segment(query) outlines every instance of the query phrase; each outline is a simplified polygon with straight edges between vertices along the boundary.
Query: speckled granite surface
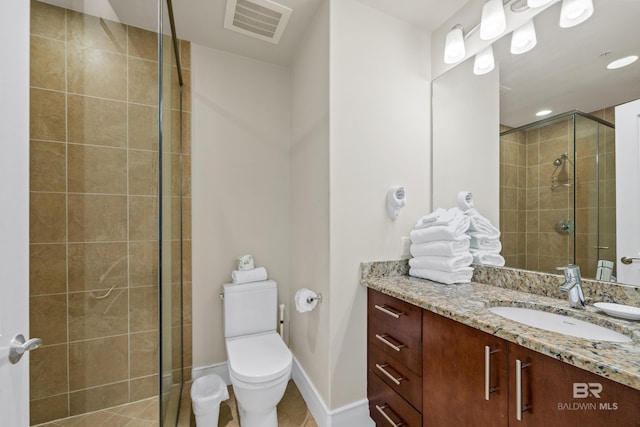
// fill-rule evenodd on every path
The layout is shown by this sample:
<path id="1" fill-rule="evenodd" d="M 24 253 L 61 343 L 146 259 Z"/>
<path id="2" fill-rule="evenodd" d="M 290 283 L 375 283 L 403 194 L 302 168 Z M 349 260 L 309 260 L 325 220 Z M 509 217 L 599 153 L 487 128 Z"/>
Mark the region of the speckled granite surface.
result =
<path id="1" fill-rule="evenodd" d="M 366 263 L 361 264 L 361 281 L 363 285 L 496 336 L 639 390 L 640 386 L 640 321 L 628 321 L 607 316 L 591 305 L 585 310 L 570 309 L 565 295 L 555 291 L 563 279 L 559 276 L 536 277 L 537 273 L 530 275 L 525 271 L 482 266 L 477 266 L 474 280 L 491 282 L 487 284 L 473 282 L 468 284 L 446 285 L 407 276 L 407 260 L 397 261 Z M 611 328 L 632 338 L 632 343 L 615 343 L 585 340 L 538 329 L 506 319 L 490 312 L 487 308 L 496 305 L 509 305 L 536 308 L 567 315 Z M 585 285 L 585 291 L 591 302 L 604 301 L 623 303 L 631 305 L 638 301 L 638 288 L 627 287 L 617 290 L 604 287 L 589 290 L 590 283 Z M 599 292 L 612 292 L 615 296 L 603 295 Z M 511 283 L 516 289 L 509 289 Z"/>

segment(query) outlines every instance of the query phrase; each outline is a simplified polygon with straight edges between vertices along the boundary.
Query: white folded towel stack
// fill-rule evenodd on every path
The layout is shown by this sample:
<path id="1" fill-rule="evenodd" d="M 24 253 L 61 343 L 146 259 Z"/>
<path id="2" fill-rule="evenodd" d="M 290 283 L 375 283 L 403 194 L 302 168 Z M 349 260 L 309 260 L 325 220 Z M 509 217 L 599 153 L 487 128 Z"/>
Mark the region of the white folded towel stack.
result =
<path id="1" fill-rule="evenodd" d="M 433 212 L 420 218 L 410 234 L 411 243 L 410 252 L 413 258 L 409 260 L 409 275 L 447 284 L 470 282 L 474 270 L 469 266 L 473 261 L 473 257 L 469 251 L 471 238 L 466 234 L 470 224 L 470 217 L 466 215 L 458 208 L 452 208 L 448 210 L 438 208 Z"/>
<path id="2" fill-rule="evenodd" d="M 465 238 L 458 240 L 446 240 L 432 241 L 424 243 L 414 244 L 410 245 L 410 254 L 414 257 L 433 255 L 440 256 L 455 256 L 462 255 L 469 253 L 470 243 L 470 237 L 465 235 Z"/>
<path id="3" fill-rule="evenodd" d="M 499 254 L 494 252 L 481 250 L 473 249 L 471 253 L 472 253 L 474 263 L 479 264 L 499 266 L 504 266 L 505 262 L 504 258 Z"/>
<path id="4" fill-rule="evenodd" d="M 473 256 L 474 263 L 487 265 L 504 266 L 505 260 L 500 254 L 502 247 L 500 240 L 500 231 L 485 217 L 484 217 L 471 205 L 463 209 L 463 214 L 470 219 L 469 227 L 467 233 L 470 238 L 470 251 Z M 460 192 L 458 196 L 458 200 L 465 194 L 469 197 L 471 197 L 469 192 Z"/>
<path id="5" fill-rule="evenodd" d="M 266 268 L 262 267 L 255 268 L 254 263 L 254 258 L 250 255 L 244 255 L 236 258 L 237 269 L 232 271 L 231 275 L 233 284 L 241 284 L 262 281 L 267 280 L 268 276 Z"/>

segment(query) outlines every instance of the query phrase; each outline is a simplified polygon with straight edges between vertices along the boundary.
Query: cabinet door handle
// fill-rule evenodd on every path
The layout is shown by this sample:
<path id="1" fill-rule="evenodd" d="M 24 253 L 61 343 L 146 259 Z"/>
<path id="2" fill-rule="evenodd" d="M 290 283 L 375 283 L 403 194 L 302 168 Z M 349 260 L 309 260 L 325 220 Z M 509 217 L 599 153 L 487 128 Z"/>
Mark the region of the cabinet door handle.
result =
<path id="1" fill-rule="evenodd" d="M 383 406 L 378 405 L 374 405 L 379 413 L 388 421 L 391 426 L 395 427 L 399 427 L 405 424 L 403 423 L 405 422 L 401 421 L 399 423 L 395 423 L 391 418 L 385 411 L 388 407 L 386 404 L 381 405 Z"/>
<path id="2" fill-rule="evenodd" d="M 400 376 L 398 377 L 392 375 L 386 368 L 390 366 L 387 364 L 379 365 L 381 364 L 375 364 L 376 368 L 379 370 L 390 379 L 397 385 L 399 386 L 400 384 L 400 380 L 401 382 L 404 378 Z"/>
<path id="3" fill-rule="evenodd" d="M 529 407 L 531 406 L 523 405 L 522 400 L 522 370 L 531 365 L 522 363 L 519 359 L 516 359 L 516 418 L 518 421 L 522 421 L 522 413 L 531 408 Z"/>
<path id="4" fill-rule="evenodd" d="M 500 350 L 491 350 L 490 346 L 485 346 L 485 399 L 490 401 L 490 393 L 494 392 L 499 388 L 495 387 L 491 387 L 491 355 L 496 353 Z"/>
<path id="5" fill-rule="evenodd" d="M 376 334 L 376 338 L 388 346 L 396 351 L 400 352 L 400 351 L 405 345 L 401 343 L 400 342 L 397 346 L 386 339 L 390 336 L 386 335 L 382 335 Z"/>
<path id="6" fill-rule="evenodd" d="M 399 319 L 401 315 L 405 314 L 404 313 L 390 309 L 390 308 L 384 305 L 381 306 L 377 304 L 373 306 L 378 310 L 388 315 L 397 319 Z"/>

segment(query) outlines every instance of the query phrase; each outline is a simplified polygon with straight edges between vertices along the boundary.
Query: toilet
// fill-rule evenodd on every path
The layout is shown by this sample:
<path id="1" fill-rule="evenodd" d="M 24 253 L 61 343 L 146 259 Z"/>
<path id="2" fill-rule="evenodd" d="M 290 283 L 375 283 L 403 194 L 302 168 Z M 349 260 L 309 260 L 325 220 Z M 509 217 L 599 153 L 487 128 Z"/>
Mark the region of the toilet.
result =
<path id="1" fill-rule="evenodd" d="M 241 427 L 274 427 L 278 426 L 276 406 L 282 398 L 291 375 L 292 363 L 292 355 L 277 331 L 277 285 L 273 280 L 241 284 L 223 284 L 224 304 L 224 329 L 228 360 L 229 374 L 238 407 Z"/>

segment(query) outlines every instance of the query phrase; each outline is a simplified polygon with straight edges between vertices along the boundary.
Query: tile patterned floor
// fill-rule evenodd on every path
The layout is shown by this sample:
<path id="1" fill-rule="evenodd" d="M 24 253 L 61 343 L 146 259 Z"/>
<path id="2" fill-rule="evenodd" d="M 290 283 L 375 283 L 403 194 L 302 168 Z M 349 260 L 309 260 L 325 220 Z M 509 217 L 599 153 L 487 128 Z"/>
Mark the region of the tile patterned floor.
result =
<path id="1" fill-rule="evenodd" d="M 33 427 L 158 427 L 158 398 L 156 397 L 91 413 L 63 419 L 39 425 Z M 278 417 L 279 427 L 317 427 L 317 424 L 309 412 L 303 399 L 294 383 L 289 381 L 285 394 L 278 406 Z M 229 399 L 221 403 L 218 427 L 240 427 L 235 399 L 231 385 L 229 387 Z M 190 389 L 191 383 L 186 383 L 183 392 L 178 427 L 195 427 L 195 418 L 191 410 Z"/>
<path id="2" fill-rule="evenodd" d="M 279 427 L 318 427 L 315 421 L 309 412 L 303 399 L 293 381 L 289 381 L 287 388 L 284 395 L 277 408 L 278 414 L 278 421 Z M 229 399 L 221 403 L 218 427 L 239 427 L 237 408 L 234 394 L 231 386 L 229 386 Z M 195 422 L 190 426 L 195 427 Z"/>
<path id="3" fill-rule="evenodd" d="M 58 420 L 48 423 L 39 425 L 38 427 L 158 427 L 158 399 L 157 397 L 90 413 Z"/>

